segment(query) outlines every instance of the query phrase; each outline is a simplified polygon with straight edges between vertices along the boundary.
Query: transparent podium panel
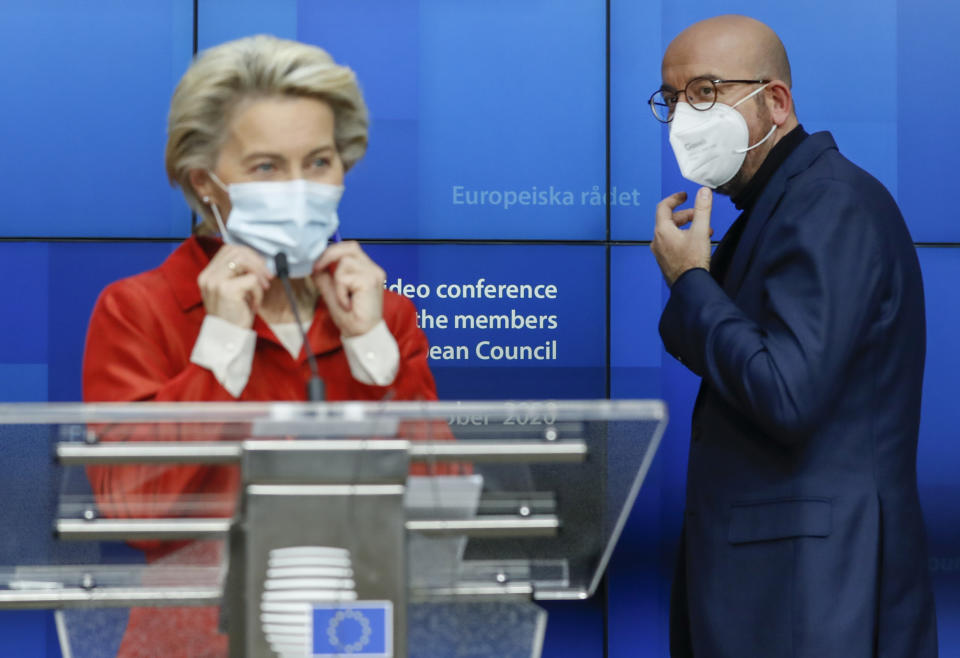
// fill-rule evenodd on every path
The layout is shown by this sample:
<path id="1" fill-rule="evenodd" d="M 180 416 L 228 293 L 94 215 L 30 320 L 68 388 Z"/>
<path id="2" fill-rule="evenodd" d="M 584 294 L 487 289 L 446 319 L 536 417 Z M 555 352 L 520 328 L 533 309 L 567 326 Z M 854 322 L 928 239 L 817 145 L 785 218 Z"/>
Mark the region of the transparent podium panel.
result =
<path id="1" fill-rule="evenodd" d="M 408 646 L 409 658 L 538 658 L 541 654 L 547 622 L 547 614 L 542 608 L 528 601 L 489 601 L 416 602 L 410 606 Z"/>
<path id="2" fill-rule="evenodd" d="M 0 405 L 0 522 L 13 531 L 0 535 L 0 609 L 53 609 L 65 656 L 114 656 L 118 654 L 257 656 L 538 656 L 547 620 L 536 600 L 583 599 L 594 594 L 667 423 L 665 406 L 660 401 L 627 401 L 419 403 L 224 403 L 38 404 Z"/>

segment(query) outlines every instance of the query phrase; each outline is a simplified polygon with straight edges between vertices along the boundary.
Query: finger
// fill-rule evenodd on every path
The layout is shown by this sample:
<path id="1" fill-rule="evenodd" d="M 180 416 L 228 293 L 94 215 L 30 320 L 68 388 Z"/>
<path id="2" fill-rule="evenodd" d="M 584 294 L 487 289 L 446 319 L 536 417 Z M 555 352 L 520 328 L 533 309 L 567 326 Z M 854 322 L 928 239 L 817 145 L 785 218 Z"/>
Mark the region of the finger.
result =
<path id="1" fill-rule="evenodd" d="M 346 284 L 351 293 L 365 290 L 382 288 L 386 279 L 386 273 L 381 267 L 367 257 L 361 258 L 354 254 L 348 254 L 341 259 L 333 273 L 334 281 Z"/>
<path id="2" fill-rule="evenodd" d="M 378 265 L 374 264 L 374 268 L 372 272 L 374 279 L 374 283 L 375 287 L 383 289 L 386 283 L 387 276 L 385 270 Z"/>
<path id="3" fill-rule="evenodd" d="M 267 266 L 265 258 L 258 253 L 248 247 L 237 245 L 229 245 L 218 252 L 211 264 L 215 264 L 215 269 L 220 277 L 236 277 L 248 273 L 253 273 L 259 278 L 263 287 L 268 287 L 273 276 Z"/>
<path id="4" fill-rule="evenodd" d="M 709 236 L 710 226 L 710 219 L 712 208 L 712 191 L 706 187 L 701 187 L 696 196 L 691 227 L 691 230 L 699 232 L 705 236 Z"/>
<path id="5" fill-rule="evenodd" d="M 333 276 L 326 272 L 322 272 L 314 278 L 315 283 L 320 294 L 324 302 L 331 314 L 335 319 L 341 316 L 342 312 L 338 299 Z"/>
<path id="6" fill-rule="evenodd" d="M 238 246 L 235 261 L 238 266 L 237 270 L 254 273 L 265 285 L 265 287 L 269 287 L 270 282 L 274 276 L 269 269 L 266 258 L 248 247 Z"/>
<path id="7" fill-rule="evenodd" d="M 656 208 L 656 223 L 661 224 L 669 222 L 672 223 L 671 219 L 674 211 L 677 207 L 686 201 L 687 197 L 686 192 L 681 191 L 665 198 L 659 202 Z"/>
<path id="8" fill-rule="evenodd" d="M 247 294 L 254 291 L 262 297 L 263 293 L 263 289 L 257 276 L 251 272 L 231 278 L 227 279 L 221 282 L 218 288 L 221 297 L 228 299 L 232 299 L 237 300 L 246 298 Z"/>
<path id="9" fill-rule="evenodd" d="M 351 292 L 348 283 L 343 278 L 339 278 L 327 271 L 323 271 L 314 275 L 314 281 L 323 296 L 328 308 L 335 309 L 350 310 L 350 298 Z"/>
<path id="10" fill-rule="evenodd" d="M 228 285 L 231 296 L 243 301 L 254 315 L 258 313 L 265 293 L 265 289 L 260 284 L 256 276 L 252 274 L 248 274 L 230 280 Z"/>
<path id="11" fill-rule="evenodd" d="M 359 294 L 374 292 L 382 294 L 382 284 L 377 276 L 369 271 L 366 271 L 344 276 L 334 276 L 334 281 L 346 287 L 349 293 L 352 300 Z"/>
<path id="12" fill-rule="evenodd" d="M 246 300 L 250 308 L 254 314 L 258 313 L 266 290 L 258 284 L 247 289 Z"/>
<path id="13" fill-rule="evenodd" d="M 321 255 L 314 265 L 314 271 L 323 270 L 332 264 L 338 262 L 346 256 L 351 254 L 358 256 L 367 257 L 364 253 L 357 242 L 353 241 L 345 241 L 328 246 Z"/>
<path id="14" fill-rule="evenodd" d="M 351 285 L 353 277 L 340 277 L 334 276 L 333 281 L 337 302 L 342 309 L 349 311 L 351 308 L 351 297 L 352 289 Z"/>
<path id="15" fill-rule="evenodd" d="M 688 208 L 673 213 L 672 218 L 673 223 L 678 227 L 684 226 L 692 221 L 694 210 Z"/>
<path id="16" fill-rule="evenodd" d="M 348 255 L 339 262 L 334 275 L 335 279 L 350 277 L 354 282 L 351 286 L 351 290 L 382 288 L 386 280 L 386 273 L 380 266 L 368 258 L 361 259 L 353 255 Z"/>
<path id="17" fill-rule="evenodd" d="M 334 273 L 334 277 L 361 272 L 368 266 L 364 263 L 354 254 L 346 254 L 337 261 L 336 271 Z"/>
<path id="18" fill-rule="evenodd" d="M 219 309 L 241 304 L 246 306 L 255 315 L 258 311 L 264 294 L 264 290 L 255 274 L 246 274 L 239 277 L 224 280 L 216 287 L 211 297 L 212 308 Z"/>

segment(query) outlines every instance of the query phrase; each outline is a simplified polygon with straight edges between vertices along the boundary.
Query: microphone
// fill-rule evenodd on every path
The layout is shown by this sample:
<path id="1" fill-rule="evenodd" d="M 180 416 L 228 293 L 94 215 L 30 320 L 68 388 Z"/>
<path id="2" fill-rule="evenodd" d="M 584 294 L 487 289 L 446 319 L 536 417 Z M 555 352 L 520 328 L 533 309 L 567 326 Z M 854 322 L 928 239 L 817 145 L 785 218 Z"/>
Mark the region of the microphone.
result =
<path id="1" fill-rule="evenodd" d="M 311 374 L 310 378 L 307 384 L 307 400 L 314 402 L 325 401 L 325 385 L 319 374 L 315 356 L 309 343 L 299 316 L 297 305 L 290 281 L 288 263 L 285 253 L 279 251 L 274 258 L 276 273 L 280 278 L 294 316 L 295 322 L 301 335 Z"/>

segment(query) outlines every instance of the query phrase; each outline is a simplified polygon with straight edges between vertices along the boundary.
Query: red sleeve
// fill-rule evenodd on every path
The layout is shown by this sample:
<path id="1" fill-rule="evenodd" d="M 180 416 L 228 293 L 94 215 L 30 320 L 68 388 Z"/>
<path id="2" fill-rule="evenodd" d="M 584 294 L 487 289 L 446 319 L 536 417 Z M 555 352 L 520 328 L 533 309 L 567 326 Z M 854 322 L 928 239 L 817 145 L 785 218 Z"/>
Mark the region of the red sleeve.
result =
<path id="1" fill-rule="evenodd" d="M 83 366 L 83 393 L 86 402 L 163 401 L 220 401 L 233 399 L 209 371 L 189 362 L 189 346 L 178 340 L 186 318 L 174 299 L 140 281 L 138 277 L 117 282 L 105 289 L 96 303 L 89 326 Z M 102 515 L 112 517 L 210 516 L 229 514 L 237 479 L 235 467 L 134 465 L 88 467 L 87 472 Z M 176 426 L 117 426 L 97 428 L 102 440 L 156 441 L 211 440 L 222 437 L 208 425 L 203 428 L 184 424 Z"/>
<path id="2" fill-rule="evenodd" d="M 157 300 L 157 293 L 133 278 L 114 283 L 101 294 L 94 308 L 88 331 L 83 368 L 83 392 L 85 401 L 229 401 L 234 399 L 219 383 L 211 372 L 189 361 L 189 353 L 177 364 L 171 358 L 171 348 L 192 350 L 192 345 L 182 345 L 177 332 L 185 318 L 173 299 Z"/>

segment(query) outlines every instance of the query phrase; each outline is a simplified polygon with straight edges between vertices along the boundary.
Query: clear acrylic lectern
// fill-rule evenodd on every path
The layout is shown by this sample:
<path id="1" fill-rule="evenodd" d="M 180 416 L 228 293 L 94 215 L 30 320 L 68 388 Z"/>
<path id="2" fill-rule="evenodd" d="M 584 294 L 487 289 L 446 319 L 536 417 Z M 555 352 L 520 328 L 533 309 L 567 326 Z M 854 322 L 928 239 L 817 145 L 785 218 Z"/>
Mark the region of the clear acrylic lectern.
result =
<path id="1" fill-rule="evenodd" d="M 310 656 L 529 658 L 539 656 L 547 617 L 536 600 L 584 599 L 594 594 L 663 433 L 667 410 L 659 400 L 441 403 L 36 404 L 0 405 L 0 521 L 7 531 L 0 543 L 0 609 L 54 609 L 64 655 L 75 658 L 151 652 L 174 643 L 181 655 Z"/>

